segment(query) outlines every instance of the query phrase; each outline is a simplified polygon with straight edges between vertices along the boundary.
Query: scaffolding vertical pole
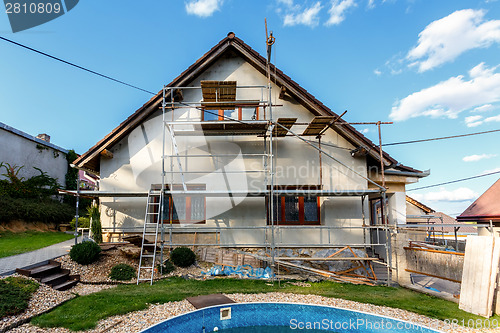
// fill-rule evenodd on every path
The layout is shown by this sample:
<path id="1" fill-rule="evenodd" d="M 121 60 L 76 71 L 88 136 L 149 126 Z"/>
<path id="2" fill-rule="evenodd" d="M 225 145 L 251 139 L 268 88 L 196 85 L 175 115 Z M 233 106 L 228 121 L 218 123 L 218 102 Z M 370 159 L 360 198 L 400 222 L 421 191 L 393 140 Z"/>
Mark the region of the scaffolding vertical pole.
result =
<path id="1" fill-rule="evenodd" d="M 385 249 L 386 247 L 387 267 L 387 285 L 389 286 L 391 285 L 392 259 L 392 248 L 391 244 L 392 238 L 389 226 L 389 216 L 388 211 L 386 191 L 382 191 L 382 201 L 381 207 L 382 205 L 385 209 L 382 211 L 382 218 L 383 220 L 386 238 Z M 384 210 L 385 210 L 385 217 L 384 214 Z"/>
<path id="2" fill-rule="evenodd" d="M 361 198 L 362 217 L 363 235 L 363 241 L 365 253 L 365 255 L 367 251 L 367 247 L 366 245 L 367 241 L 366 236 L 366 226 L 365 209 L 364 205 L 365 201 L 365 195 L 362 195 Z"/>
<path id="3" fill-rule="evenodd" d="M 274 211 L 275 207 L 274 198 L 274 161 L 273 148 L 274 138 L 273 134 L 274 128 L 273 122 L 272 105 L 272 94 L 271 75 L 270 66 L 272 47 L 275 41 L 275 39 L 272 34 L 272 31 L 268 36 L 267 25 L 267 20 L 265 21 L 266 31 L 267 61 L 266 66 L 268 82 L 268 101 L 269 113 L 270 133 L 270 138 L 269 142 L 270 146 L 269 152 L 270 156 L 270 175 L 271 181 L 269 194 L 270 200 L 269 213 L 270 211 L 271 233 L 271 267 L 274 277 L 275 253 L 275 230 Z"/>
<path id="4" fill-rule="evenodd" d="M 76 200 L 76 205 L 75 224 L 75 230 L 74 234 L 75 238 L 75 245 L 77 245 L 78 241 L 78 227 L 79 213 L 79 209 L 80 189 L 80 176 L 79 171 L 78 169 L 77 177 L 77 181 Z M 83 238 L 83 230 L 82 232 L 82 240 Z"/>
<path id="5" fill-rule="evenodd" d="M 271 268 L 274 274 L 275 256 L 275 235 L 274 212 L 275 206 L 274 208 L 275 203 L 274 196 L 274 169 L 273 146 L 273 139 L 274 141 L 273 134 L 274 127 L 272 124 L 270 127 L 270 138 L 269 142 L 270 146 L 269 152 L 270 156 L 270 188 L 269 192 L 270 202 L 269 213 L 270 211 L 271 233 Z"/>
<path id="6" fill-rule="evenodd" d="M 160 213 L 159 215 L 160 221 L 157 222 L 161 224 L 161 231 L 160 254 L 160 274 L 163 275 L 164 250 L 164 243 L 165 239 L 164 224 L 163 222 L 164 218 L 163 214 L 164 212 L 164 202 L 165 180 L 165 136 L 166 138 L 165 131 L 165 108 L 166 104 L 165 95 L 165 86 L 164 84 L 162 94 L 163 92 L 162 107 L 162 157 L 161 166 L 162 170 L 161 175 L 161 182 L 160 205 Z"/>
<path id="7" fill-rule="evenodd" d="M 169 249 L 172 250 L 173 244 L 173 222 L 172 220 L 173 216 L 174 202 L 172 197 L 170 194 L 169 199 Z M 173 190 L 174 180 L 173 163 L 174 165 L 173 158 L 174 158 L 173 153 L 174 150 L 173 145 L 174 145 L 173 140 L 171 140 L 170 157 L 170 182 L 169 191 Z M 171 111 L 172 123 L 175 119 L 174 112 L 175 110 L 174 105 L 173 92 L 173 88 L 170 88 L 171 103 L 172 103 L 171 107 Z"/>

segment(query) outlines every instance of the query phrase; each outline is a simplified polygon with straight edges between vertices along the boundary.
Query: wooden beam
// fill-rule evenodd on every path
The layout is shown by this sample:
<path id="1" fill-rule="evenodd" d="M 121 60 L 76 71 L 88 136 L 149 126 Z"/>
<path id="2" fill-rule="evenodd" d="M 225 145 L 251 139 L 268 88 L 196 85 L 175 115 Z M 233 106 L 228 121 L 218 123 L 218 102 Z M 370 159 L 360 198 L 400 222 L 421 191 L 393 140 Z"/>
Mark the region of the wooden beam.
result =
<path id="1" fill-rule="evenodd" d="M 450 281 L 457 283 L 461 283 L 461 281 L 456 280 L 440 276 L 427 273 L 423 272 L 416 271 L 408 269 L 405 269 L 405 271 L 412 273 L 419 274 L 431 277 L 442 279 Z"/>
<path id="2" fill-rule="evenodd" d="M 378 258 L 364 257 L 341 257 L 321 258 L 315 258 L 289 257 L 279 257 L 276 259 L 281 260 L 302 261 L 340 261 L 344 260 L 359 261 L 375 261 L 379 260 Z"/>
<path id="3" fill-rule="evenodd" d="M 285 96 L 287 90 L 285 86 L 282 86 L 280 90 L 279 99 L 283 99 L 282 100 L 286 97 Z"/>
<path id="4" fill-rule="evenodd" d="M 103 149 L 100 154 L 101 156 L 102 157 L 106 159 L 112 159 L 113 157 L 113 153 L 110 151 L 106 149 Z"/>

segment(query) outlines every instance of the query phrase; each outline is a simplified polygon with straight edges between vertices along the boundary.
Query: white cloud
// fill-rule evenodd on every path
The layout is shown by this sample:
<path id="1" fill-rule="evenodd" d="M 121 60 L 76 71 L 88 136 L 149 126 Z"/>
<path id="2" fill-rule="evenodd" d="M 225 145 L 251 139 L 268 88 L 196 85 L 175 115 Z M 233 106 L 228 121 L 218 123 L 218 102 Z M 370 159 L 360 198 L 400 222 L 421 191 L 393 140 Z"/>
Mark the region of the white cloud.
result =
<path id="1" fill-rule="evenodd" d="M 457 202 L 472 201 L 476 199 L 479 195 L 471 189 L 463 187 L 464 188 L 459 188 L 453 191 L 449 191 L 444 189 L 444 188 L 439 191 L 435 192 L 430 192 L 423 194 L 412 194 L 411 196 L 417 200 L 420 201 L 434 202 L 438 201 L 443 202 Z"/>
<path id="2" fill-rule="evenodd" d="M 345 14 L 348 9 L 357 5 L 354 0 L 332 0 L 330 8 L 328 12 L 330 16 L 328 20 L 325 24 L 326 26 L 337 25 L 341 23 L 345 18 Z"/>
<path id="3" fill-rule="evenodd" d="M 376 7 L 376 0 L 368 0 L 367 8 L 368 7 L 370 9 L 372 9 Z M 382 0 L 381 2 L 382 4 L 386 2 L 388 0 Z"/>
<path id="4" fill-rule="evenodd" d="M 433 86 L 423 89 L 408 96 L 396 102 L 392 108 L 390 118 L 396 121 L 403 121 L 412 118 L 423 116 L 427 116 L 435 118 L 442 117 L 447 117 L 453 119 L 457 118 L 459 113 L 488 103 L 492 103 L 500 101 L 500 73 L 494 73 L 496 67 L 492 68 L 487 68 L 484 63 L 480 63 L 469 71 L 470 80 L 465 80 L 463 75 L 452 77 Z M 497 121 L 493 119 L 489 121 Z"/>
<path id="5" fill-rule="evenodd" d="M 500 122 L 500 115 L 496 115 L 498 116 L 489 117 L 485 119 L 485 122 Z"/>
<path id="6" fill-rule="evenodd" d="M 195 15 L 201 17 L 208 17 L 212 15 L 215 11 L 219 10 L 224 0 L 193 0 L 186 3 L 185 7 L 188 14 Z"/>
<path id="7" fill-rule="evenodd" d="M 497 168 L 483 171 L 481 174 L 481 175 L 493 173 L 498 172 L 500 172 L 500 167 Z"/>
<path id="8" fill-rule="evenodd" d="M 419 72 L 424 72 L 442 64 L 453 60 L 464 52 L 476 48 L 484 48 L 488 47 L 494 43 L 500 43 L 500 20 L 496 20 L 484 21 L 485 10 L 464 9 L 455 12 L 443 18 L 430 23 L 419 35 L 418 44 L 412 49 L 408 53 L 406 58 L 411 62 L 409 66 L 417 66 Z"/>
<path id="9" fill-rule="evenodd" d="M 469 116 L 465 118 L 465 122 L 467 127 L 476 127 L 482 124 L 483 123 L 482 119 L 483 117 L 478 115 L 476 116 Z"/>
<path id="10" fill-rule="evenodd" d="M 466 117 L 465 120 L 467 127 L 476 127 L 481 125 L 485 123 L 496 122 L 500 122 L 500 114 L 496 116 L 488 117 L 483 120 L 483 116 L 474 116 Z"/>
<path id="11" fill-rule="evenodd" d="M 486 104 L 475 108 L 471 111 L 473 112 L 477 112 L 478 113 L 483 112 L 487 112 L 495 109 L 496 107 L 491 104 Z"/>
<path id="12" fill-rule="evenodd" d="M 366 128 L 360 131 L 362 134 L 365 134 L 369 132 L 371 130 L 368 128 Z"/>
<path id="13" fill-rule="evenodd" d="M 495 154 L 484 154 L 478 155 L 477 154 L 473 155 L 465 156 L 462 160 L 465 162 L 474 162 L 479 161 L 484 159 L 488 159 L 498 156 Z"/>
<path id="14" fill-rule="evenodd" d="M 292 26 L 301 24 L 307 26 L 314 27 L 319 24 L 319 13 L 322 8 L 321 2 L 318 1 L 312 6 L 301 11 L 300 11 L 299 7 L 295 6 L 294 5 L 291 9 L 295 12 L 286 14 L 284 18 L 284 26 Z M 286 3 L 290 3 L 290 7 L 294 2 L 282 1 L 280 2 Z"/>
<path id="15" fill-rule="evenodd" d="M 375 75 L 380 76 L 382 73 L 380 70 L 376 69 L 375 68 L 374 73 Z"/>

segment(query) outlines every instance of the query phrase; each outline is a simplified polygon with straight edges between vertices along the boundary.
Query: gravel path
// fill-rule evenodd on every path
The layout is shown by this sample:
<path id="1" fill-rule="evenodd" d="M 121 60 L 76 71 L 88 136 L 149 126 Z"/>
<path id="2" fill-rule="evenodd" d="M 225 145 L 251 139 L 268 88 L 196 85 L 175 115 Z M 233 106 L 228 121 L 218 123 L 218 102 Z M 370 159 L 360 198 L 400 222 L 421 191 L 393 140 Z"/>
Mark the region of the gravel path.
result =
<path id="1" fill-rule="evenodd" d="M 302 295 L 274 292 L 272 293 L 247 295 L 249 294 L 228 294 L 227 296 L 238 302 L 284 302 L 326 305 L 372 313 L 391 317 L 409 321 L 414 323 L 436 328 L 445 332 L 494 332 L 498 333 L 500 330 L 474 330 L 458 327 L 449 327 L 443 322 L 403 310 L 368 304 L 364 304 L 346 300 L 313 295 Z M 92 333 L 105 333 L 139 332 L 144 329 L 171 317 L 194 310 L 193 306 L 185 300 L 178 302 L 171 302 L 163 304 L 152 304 L 148 309 L 130 313 L 126 315 L 111 317 L 101 321 L 96 328 L 85 332 Z M 72 332 L 63 328 L 43 329 L 27 324 L 26 324 L 18 328 L 11 330 L 11 332 L 42 333 L 52 332 L 57 333 L 68 333 Z"/>

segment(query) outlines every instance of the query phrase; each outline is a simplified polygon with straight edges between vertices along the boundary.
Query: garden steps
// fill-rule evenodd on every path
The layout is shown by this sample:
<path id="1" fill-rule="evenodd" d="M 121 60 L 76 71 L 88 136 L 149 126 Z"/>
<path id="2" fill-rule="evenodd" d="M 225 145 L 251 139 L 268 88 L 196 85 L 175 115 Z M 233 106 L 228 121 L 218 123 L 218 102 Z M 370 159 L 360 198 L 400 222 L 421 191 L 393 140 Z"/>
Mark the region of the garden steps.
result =
<path id="1" fill-rule="evenodd" d="M 23 269 L 17 268 L 16 272 L 22 275 L 34 278 L 41 283 L 45 284 L 53 288 L 53 289 L 61 291 L 70 289 L 78 283 L 80 279 L 80 275 L 71 275 L 69 270 L 61 268 L 61 264 L 58 262 L 53 260 L 49 260 L 48 263 L 43 263 L 37 266 L 27 269 Z"/>
<path id="2" fill-rule="evenodd" d="M 373 269 L 377 278 L 377 280 L 383 282 L 388 281 L 387 267 L 383 264 L 377 263 L 376 261 L 372 263 L 372 265 Z M 382 258 L 370 248 L 367 248 L 367 255 L 370 257 L 378 258 L 379 263 L 380 262 L 385 263 L 385 260 Z"/>

